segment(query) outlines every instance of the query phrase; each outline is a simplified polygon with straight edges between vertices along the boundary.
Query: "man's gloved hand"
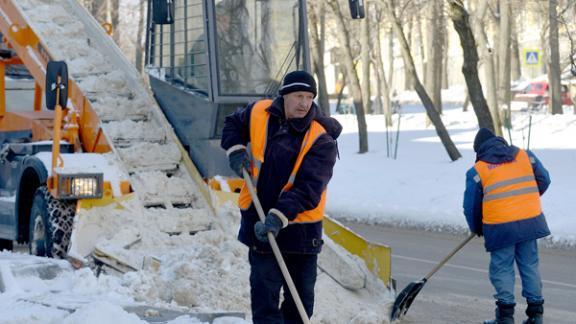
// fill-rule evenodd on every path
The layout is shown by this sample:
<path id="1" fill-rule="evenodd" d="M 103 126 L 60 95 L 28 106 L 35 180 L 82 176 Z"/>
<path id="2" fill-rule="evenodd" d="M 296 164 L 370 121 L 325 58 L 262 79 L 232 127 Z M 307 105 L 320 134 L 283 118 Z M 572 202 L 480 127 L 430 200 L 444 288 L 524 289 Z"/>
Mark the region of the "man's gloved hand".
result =
<path id="1" fill-rule="evenodd" d="M 243 178 L 243 174 L 242 170 L 245 168 L 250 173 L 250 159 L 246 149 L 240 149 L 233 152 L 229 154 L 229 163 L 230 167 L 239 177 Z"/>
<path id="2" fill-rule="evenodd" d="M 265 221 L 263 224 L 260 220 L 254 225 L 254 229 L 255 235 L 258 240 L 262 242 L 268 242 L 267 232 L 271 232 L 275 238 L 278 234 L 278 233 L 283 226 L 282 221 L 278 216 L 273 213 L 268 213 L 265 219 Z"/>

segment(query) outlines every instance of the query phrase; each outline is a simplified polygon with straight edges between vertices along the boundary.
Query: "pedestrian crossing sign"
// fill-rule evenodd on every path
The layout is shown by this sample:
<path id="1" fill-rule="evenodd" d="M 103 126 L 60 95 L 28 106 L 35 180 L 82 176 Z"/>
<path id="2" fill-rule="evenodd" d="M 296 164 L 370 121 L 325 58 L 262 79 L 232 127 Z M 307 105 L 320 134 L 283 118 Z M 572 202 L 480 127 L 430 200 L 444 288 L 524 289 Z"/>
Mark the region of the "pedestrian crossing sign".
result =
<path id="1" fill-rule="evenodd" d="M 523 50 L 524 54 L 523 56 L 524 60 L 524 65 L 531 66 L 537 66 L 541 64 L 541 51 L 538 49 L 525 49 Z"/>

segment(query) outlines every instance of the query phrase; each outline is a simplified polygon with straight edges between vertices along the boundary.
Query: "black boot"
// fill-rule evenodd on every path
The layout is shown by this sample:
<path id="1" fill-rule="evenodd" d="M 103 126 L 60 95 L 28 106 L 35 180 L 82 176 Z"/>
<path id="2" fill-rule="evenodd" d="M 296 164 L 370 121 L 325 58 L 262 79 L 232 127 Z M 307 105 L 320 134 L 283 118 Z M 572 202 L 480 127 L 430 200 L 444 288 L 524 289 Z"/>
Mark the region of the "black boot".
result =
<path id="1" fill-rule="evenodd" d="M 527 309 L 526 310 L 526 314 L 528 317 L 528 319 L 524 321 L 523 320 L 523 324 L 543 324 L 543 305 L 544 301 L 537 303 L 528 303 Z"/>
<path id="2" fill-rule="evenodd" d="M 514 310 L 515 304 L 503 304 L 496 302 L 497 307 L 495 311 L 495 320 L 488 320 L 484 321 L 484 324 L 514 324 Z"/>

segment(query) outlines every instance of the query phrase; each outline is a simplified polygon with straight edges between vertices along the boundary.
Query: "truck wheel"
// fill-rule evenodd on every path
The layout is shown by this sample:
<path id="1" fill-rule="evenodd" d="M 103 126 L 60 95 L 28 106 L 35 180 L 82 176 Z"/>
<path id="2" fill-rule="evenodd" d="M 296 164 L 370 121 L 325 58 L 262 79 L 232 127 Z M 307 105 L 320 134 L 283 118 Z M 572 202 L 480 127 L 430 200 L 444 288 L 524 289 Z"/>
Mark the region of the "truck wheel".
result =
<path id="1" fill-rule="evenodd" d="M 69 245 L 76 205 L 76 201 L 69 201 L 57 200 L 51 195 L 46 186 L 41 186 L 37 190 L 34 196 L 30 217 L 30 231 L 29 250 L 32 255 L 62 258 L 66 257 Z"/>

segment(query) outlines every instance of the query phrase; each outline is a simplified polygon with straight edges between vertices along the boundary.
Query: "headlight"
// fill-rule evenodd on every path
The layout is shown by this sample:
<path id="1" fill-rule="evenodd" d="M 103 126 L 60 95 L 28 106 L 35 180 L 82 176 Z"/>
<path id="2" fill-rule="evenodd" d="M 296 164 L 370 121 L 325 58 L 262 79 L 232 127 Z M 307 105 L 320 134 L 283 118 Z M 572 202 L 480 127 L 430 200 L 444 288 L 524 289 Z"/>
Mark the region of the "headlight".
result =
<path id="1" fill-rule="evenodd" d="M 103 174 L 58 174 L 58 197 L 62 199 L 79 199 L 102 198 L 103 189 L 102 191 L 103 184 Z"/>

